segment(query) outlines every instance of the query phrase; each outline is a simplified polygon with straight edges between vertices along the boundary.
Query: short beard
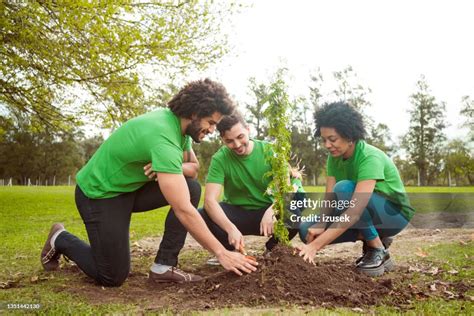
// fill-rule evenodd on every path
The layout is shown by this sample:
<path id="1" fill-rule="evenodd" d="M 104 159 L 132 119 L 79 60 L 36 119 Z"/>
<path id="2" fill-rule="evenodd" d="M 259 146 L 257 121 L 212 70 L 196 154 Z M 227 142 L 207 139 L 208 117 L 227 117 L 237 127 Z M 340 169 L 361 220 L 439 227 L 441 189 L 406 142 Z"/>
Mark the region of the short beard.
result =
<path id="1" fill-rule="evenodd" d="M 190 136 L 193 140 L 194 142 L 199 143 L 202 141 L 199 138 L 199 136 L 202 130 L 202 128 L 200 124 L 200 120 L 198 119 L 195 120 L 192 120 L 190 124 L 187 127 L 185 131 L 185 134 Z"/>
<path id="2" fill-rule="evenodd" d="M 244 145 L 242 145 L 244 148 L 244 152 L 243 154 L 239 154 L 235 153 L 238 155 L 242 155 L 242 156 L 246 155 L 248 150 L 249 144 L 249 142 Z"/>

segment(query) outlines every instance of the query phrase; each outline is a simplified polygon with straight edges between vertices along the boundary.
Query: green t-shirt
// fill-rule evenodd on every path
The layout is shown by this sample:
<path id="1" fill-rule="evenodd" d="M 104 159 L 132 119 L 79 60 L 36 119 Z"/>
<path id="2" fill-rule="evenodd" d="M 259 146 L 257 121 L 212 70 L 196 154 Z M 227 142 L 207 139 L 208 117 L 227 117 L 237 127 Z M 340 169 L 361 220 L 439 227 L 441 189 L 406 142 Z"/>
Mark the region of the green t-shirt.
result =
<path id="1" fill-rule="evenodd" d="M 237 155 L 231 150 L 225 146 L 222 147 L 213 155 L 209 169 L 206 182 L 222 184 L 224 187 L 224 202 L 251 210 L 259 209 L 267 206 L 273 202 L 270 196 L 266 194 L 267 189 L 271 179 L 264 175 L 272 169 L 265 158 L 267 154 L 266 148 L 269 144 L 259 140 L 252 140 L 255 146 L 249 156 L 241 156 Z"/>
<path id="2" fill-rule="evenodd" d="M 404 216 L 409 220 L 413 217 L 415 211 L 411 206 L 398 171 L 392 160 L 381 150 L 361 140 L 356 143 L 355 149 L 353 154 L 350 158 L 345 160 L 341 157 L 334 158 L 330 155 L 327 160 L 327 175 L 335 178 L 337 182 L 343 180 L 349 180 L 357 182 L 364 180 L 377 180 L 374 192 L 381 194 L 394 203 L 401 206 L 401 210 Z"/>
<path id="3" fill-rule="evenodd" d="M 191 140 L 189 136 L 182 135 L 180 121 L 169 109 L 159 109 L 131 119 L 115 131 L 100 147 L 84 167 L 77 173 L 76 182 L 87 197 L 97 199 L 114 197 L 122 193 L 135 191 L 151 180 L 144 175 L 143 167 L 151 161 L 153 170 L 157 172 L 182 174 L 183 152 L 191 149 Z"/>

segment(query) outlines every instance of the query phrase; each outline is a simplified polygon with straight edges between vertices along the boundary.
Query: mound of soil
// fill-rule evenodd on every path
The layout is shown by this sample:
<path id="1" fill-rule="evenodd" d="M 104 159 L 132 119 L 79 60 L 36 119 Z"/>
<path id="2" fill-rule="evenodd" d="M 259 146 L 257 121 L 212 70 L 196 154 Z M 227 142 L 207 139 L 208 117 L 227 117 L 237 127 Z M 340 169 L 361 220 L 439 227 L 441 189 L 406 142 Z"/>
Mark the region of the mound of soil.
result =
<path id="1" fill-rule="evenodd" d="M 247 305 L 245 306 L 284 304 L 336 306 L 345 306 L 350 307 L 376 304 L 391 291 L 392 283 L 386 280 L 377 282 L 369 277 L 357 273 L 351 265 L 341 261 L 319 262 L 315 265 L 305 262 L 301 258 L 294 254 L 292 249 L 284 246 L 277 246 L 273 251 L 265 256 L 257 258 L 260 265 L 256 272 L 239 277 L 232 273 L 226 272 L 207 277 L 204 281 L 194 284 L 189 284 L 182 293 L 212 303 L 216 306 Z"/>
<path id="2" fill-rule="evenodd" d="M 473 286 L 469 283 L 441 280 L 440 273 L 432 275 L 432 267 L 420 265 L 419 269 L 400 266 L 393 272 L 374 279 L 355 272 L 352 261 L 318 257 L 315 265 L 304 262 L 302 258 L 293 253 L 293 249 L 278 245 L 271 253 L 257 258 L 259 266 L 257 271 L 240 277 L 231 272 L 224 271 L 222 267 L 201 265 L 187 270 L 206 277 L 203 281 L 190 284 L 158 283 L 149 280 L 145 269 L 138 269 L 130 274 L 125 284 L 117 288 L 107 288 L 98 286 L 75 267 L 68 264 L 60 271 L 71 283 L 59 285 L 58 291 L 66 291 L 76 294 L 94 304 L 113 303 L 137 304 L 144 312 L 164 310 L 178 312 L 220 308 L 249 307 L 256 308 L 294 306 L 309 307 L 368 307 L 376 305 L 389 305 L 402 310 L 409 308 L 412 301 L 438 297 L 446 300 L 457 299 L 473 299 L 463 294 Z M 141 258 L 151 262 L 154 256 L 154 252 Z M 418 270 L 423 275 L 431 275 L 424 278 L 413 270 Z"/>

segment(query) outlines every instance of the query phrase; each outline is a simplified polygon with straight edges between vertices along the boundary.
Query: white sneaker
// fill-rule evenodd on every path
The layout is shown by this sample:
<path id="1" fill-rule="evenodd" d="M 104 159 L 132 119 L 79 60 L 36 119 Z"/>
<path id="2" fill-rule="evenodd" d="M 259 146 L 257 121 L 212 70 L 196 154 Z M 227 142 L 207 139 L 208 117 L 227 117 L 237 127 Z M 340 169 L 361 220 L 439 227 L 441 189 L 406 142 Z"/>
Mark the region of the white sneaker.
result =
<path id="1" fill-rule="evenodd" d="M 216 266 L 217 266 L 221 265 L 218 259 L 216 258 L 218 257 L 212 257 L 214 258 L 209 258 L 211 259 L 207 260 L 207 265 Z"/>

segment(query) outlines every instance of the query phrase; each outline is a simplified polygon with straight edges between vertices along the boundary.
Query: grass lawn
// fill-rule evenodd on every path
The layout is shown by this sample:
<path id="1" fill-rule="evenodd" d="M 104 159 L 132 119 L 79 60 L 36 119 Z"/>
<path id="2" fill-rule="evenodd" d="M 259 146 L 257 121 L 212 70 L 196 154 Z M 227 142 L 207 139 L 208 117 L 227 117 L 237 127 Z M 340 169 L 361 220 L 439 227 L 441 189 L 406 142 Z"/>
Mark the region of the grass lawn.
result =
<path id="1" fill-rule="evenodd" d="M 2 239 L 0 252 L 0 313 L 11 312 L 6 310 L 6 303 L 39 303 L 42 307 L 37 312 L 47 314 L 86 314 L 109 313 L 141 313 L 140 306 L 134 304 L 120 303 L 93 305 L 84 300 L 79 296 L 58 290 L 69 283 L 70 276 L 59 273 L 43 273 L 39 260 L 39 254 L 52 222 L 63 222 L 68 230 L 87 241 L 85 229 L 74 204 L 74 187 L 62 187 L 0 187 L 0 231 Z M 158 236 L 162 233 L 167 207 L 155 211 L 133 214 L 131 226 L 131 243 L 145 237 Z M 414 314 L 430 314 L 442 312 L 448 314 L 473 313 L 472 302 L 449 300 L 431 299 L 413 303 L 408 312 Z M 472 247 L 466 255 L 466 248 L 453 243 L 435 245 L 430 248 L 430 253 L 436 253 L 436 264 L 445 264 L 449 261 L 449 267 L 453 269 L 464 270 L 468 260 L 474 256 Z M 407 188 L 411 192 L 474 192 L 474 188 L 420 188 Z M 355 313 L 348 309 L 318 309 L 310 311 L 316 314 L 339 313 Z M 467 272 L 453 276 L 447 274 L 445 278 L 473 279 L 472 261 Z M 385 314 L 397 313 L 398 311 L 389 307 L 375 307 L 374 312 Z M 310 192 L 322 192 L 323 187 L 305 187 Z M 303 314 L 305 310 L 288 308 L 287 313 L 297 312 Z M 231 313 L 240 311 L 228 310 L 220 310 L 219 313 Z M 192 262 L 194 256 L 189 256 L 185 259 Z M 419 260 L 435 260 L 424 258 Z M 161 311 L 166 313 L 166 307 Z"/>

